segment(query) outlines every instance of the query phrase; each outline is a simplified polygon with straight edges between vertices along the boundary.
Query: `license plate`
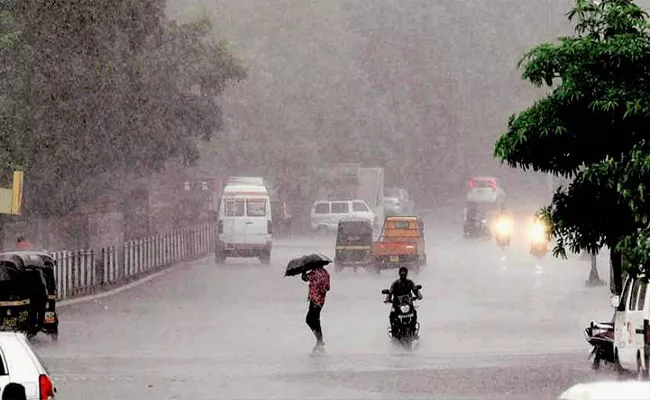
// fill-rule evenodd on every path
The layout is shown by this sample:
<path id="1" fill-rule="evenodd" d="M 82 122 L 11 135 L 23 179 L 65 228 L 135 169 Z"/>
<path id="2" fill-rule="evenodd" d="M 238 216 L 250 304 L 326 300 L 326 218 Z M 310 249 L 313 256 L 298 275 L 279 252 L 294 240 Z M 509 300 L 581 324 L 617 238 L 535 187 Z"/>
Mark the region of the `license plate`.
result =
<path id="1" fill-rule="evenodd" d="M 412 318 L 413 316 L 413 314 L 409 314 L 405 315 L 399 316 L 399 320 L 400 319 Z"/>
<path id="2" fill-rule="evenodd" d="M 46 312 L 45 314 L 44 323 L 49 324 L 55 323 L 55 321 L 56 321 L 54 312 Z"/>
<path id="3" fill-rule="evenodd" d="M 390 256 L 390 262 L 399 262 L 399 256 Z"/>

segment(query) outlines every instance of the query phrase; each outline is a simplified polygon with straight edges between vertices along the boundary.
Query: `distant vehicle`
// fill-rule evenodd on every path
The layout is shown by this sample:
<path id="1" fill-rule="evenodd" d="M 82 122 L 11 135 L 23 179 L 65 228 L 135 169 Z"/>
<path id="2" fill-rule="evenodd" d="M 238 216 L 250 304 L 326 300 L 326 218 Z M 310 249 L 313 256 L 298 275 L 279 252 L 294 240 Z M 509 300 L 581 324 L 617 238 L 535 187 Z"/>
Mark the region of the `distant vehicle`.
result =
<path id="1" fill-rule="evenodd" d="M 13 382 L 21 384 L 25 387 L 26 396 L 28 400 L 54 400 L 56 391 L 49 373 L 31 345 L 23 334 L 14 332 L 0 332 L 0 394 L 8 383 Z"/>
<path id="2" fill-rule="evenodd" d="M 323 234 L 336 231 L 341 220 L 345 218 L 355 218 L 369 221 L 373 226 L 375 223 L 375 214 L 364 200 L 337 200 L 335 201 L 316 201 L 312 208 L 310 217 L 312 230 Z"/>
<path id="3" fill-rule="evenodd" d="M 466 197 L 467 202 L 494 203 L 503 203 L 506 196 L 504 190 L 500 187 L 500 183 L 499 179 L 492 177 L 472 177 L 468 183 L 468 190 Z"/>
<path id="4" fill-rule="evenodd" d="M 372 254 L 373 234 L 373 229 L 372 225 L 368 220 L 362 219 L 347 218 L 341 220 L 338 225 L 335 252 L 335 271 L 340 271 L 347 267 L 351 267 L 356 272 L 359 267 L 366 268 L 373 264 Z"/>
<path id="5" fill-rule="evenodd" d="M 415 205 L 410 195 L 406 190 L 399 188 L 387 188 L 384 193 L 384 204 L 385 216 L 410 215 L 414 215 Z"/>
<path id="6" fill-rule="evenodd" d="M 386 217 L 383 228 L 379 237 L 373 244 L 372 253 L 375 266 L 375 271 L 378 273 L 385 269 L 397 268 L 404 266 L 418 273 L 422 266 L 426 265 L 426 259 L 424 235 L 424 225 L 421 219 L 415 216 L 395 216 L 391 217 Z"/>
<path id="7" fill-rule="evenodd" d="M 626 371 L 635 371 L 639 379 L 648 379 L 650 363 L 650 291 L 648 291 L 648 277 L 644 275 L 634 275 L 630 274 L 626 279 L 621 296 L 612 296 L 612 306 L 616 307 L 614 319 L 614 351 L 616 367 L 620 376 L 627 375 Z"/>
<path id="8" fill-rule="evenodd" d="M 627 400 L 647 400 L 650 396 L 650 382 L 643 382 L 631 381 L 607 381 L 583 383 L 574 385 L 559 396 L 557 400 L 610 400 L 614 399 Z"/>
<path id="9" fill-rule="evenodd" d="M 270 264 L 272 245 L 272 216 L 270 198 L 265 185 L 241 184 L 237 182 L 226 185 L 220 202 L 218 220 L 218 237 L 215 252 L 215 259 L 218 264 L 223 264 L 228 257 L 257 257 L 264 264 Z M 252 178 L 246 178 L 248 182 Z"/>

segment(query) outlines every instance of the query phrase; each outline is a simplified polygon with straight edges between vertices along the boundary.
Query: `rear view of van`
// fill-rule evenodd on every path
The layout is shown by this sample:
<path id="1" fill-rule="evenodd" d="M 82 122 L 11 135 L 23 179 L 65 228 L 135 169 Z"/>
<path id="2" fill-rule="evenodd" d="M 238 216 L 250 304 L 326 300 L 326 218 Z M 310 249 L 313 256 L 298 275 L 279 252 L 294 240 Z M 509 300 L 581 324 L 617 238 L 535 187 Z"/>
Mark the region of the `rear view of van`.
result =
<path id="1" fill-rule="evenodd" d="M 239 257 L 244 258 L 251 257 L 258 258 L 264 264 L 270 264 L 270 260 L 272 245 L 272 223 L 270 197 L 266 188 L 263 184 L 255 184 L 235 182 L 227 185 L 224 189 L 219 208 L 218 225 L 218 238 L 215 253 L 215 259 L 218 264 L 223 264 L 228 257 Z"/>

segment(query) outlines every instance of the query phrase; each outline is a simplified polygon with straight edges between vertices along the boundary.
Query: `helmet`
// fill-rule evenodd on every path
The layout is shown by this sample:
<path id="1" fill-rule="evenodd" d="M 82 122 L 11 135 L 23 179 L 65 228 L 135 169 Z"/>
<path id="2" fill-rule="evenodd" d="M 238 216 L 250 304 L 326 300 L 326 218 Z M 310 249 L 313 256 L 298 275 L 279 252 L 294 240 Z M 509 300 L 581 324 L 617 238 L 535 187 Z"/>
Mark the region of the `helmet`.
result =
<path id="1" fill-rule="evenodd" d="M 402 277 L 406 277 L 408 274 L 408 268 L 407 268 L 403 266 L 399 268 L 398 272 L 401 278 Z"/>

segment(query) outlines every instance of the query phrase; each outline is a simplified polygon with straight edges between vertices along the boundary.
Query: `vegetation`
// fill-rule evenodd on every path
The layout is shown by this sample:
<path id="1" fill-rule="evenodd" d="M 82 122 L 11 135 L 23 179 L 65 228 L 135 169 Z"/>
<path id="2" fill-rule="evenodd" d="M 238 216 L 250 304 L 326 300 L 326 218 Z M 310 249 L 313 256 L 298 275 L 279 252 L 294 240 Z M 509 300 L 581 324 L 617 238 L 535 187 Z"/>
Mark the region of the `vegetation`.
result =
<path id="1" fill-rule="evenodd" d="M 558 43 L 544 43 L 530 50 L 522 60 L 524 78 L 537 86 L 552 87 L 552 92 L 509 121 L 507 132 L 500 137 L 495 146 L 495 156 L 511 166 L 555 174 L 570 179 L 570 184 L 557 190 L 550 205 L 542 211 L 552 228 L 551 233 L 557 240 L 555 256 L 566 256 L 566 250 L 596 252 L 603 247 L 609 247 L 617 293 L 621 290 L 622 251 L 632 268 L 637 268 L 647 255 L 637 244 L 643 242 L 648 226 L 647 182 L 650 169 L 648 147 L 644 139 L 650 123 L 650 72 L 647 68 L 650 58 L 650 41 L 646 13 L 631 0 L 603 0 L 597 4 L 587 0 L 579 0 L 568 15 L 575 28 L 574 36 L 560 38 Z"/>
<path id="2" fill-rule="evenodd" d="M 224 44 L 209 40 L 212 25 L 206 20 L 180 26 L 164 17 L 165 0 L 119 0 L 77 1 L 25 0 L 13 2 L 0 0 L 0 49 L 3 53 L 0 69 L 4 75 L 0 101 L 0 162 L 21 165 L 26 171 L 25 196 L 27 212 L 33 215 L 63 215 L 85 203 L 129 173 L 144 174 L 163 168 L 168 160 L 180 158 L 187 163 L 194 163 L 198 156 L 197 139 L 210 139 L 222 126 L 221 111 L 216 100 L 229 81 L 243 79 L 246 73 Z"/>

